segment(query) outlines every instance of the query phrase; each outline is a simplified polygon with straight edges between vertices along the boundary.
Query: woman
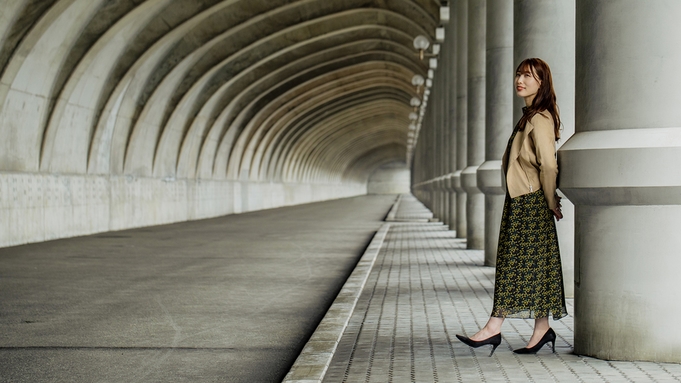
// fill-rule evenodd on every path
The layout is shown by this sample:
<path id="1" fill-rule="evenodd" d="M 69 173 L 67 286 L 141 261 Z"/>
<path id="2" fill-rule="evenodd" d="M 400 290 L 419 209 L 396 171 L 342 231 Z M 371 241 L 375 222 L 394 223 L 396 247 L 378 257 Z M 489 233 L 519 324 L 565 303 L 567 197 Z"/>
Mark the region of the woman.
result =
<path id="1" fill-rule="evenodd" d="M 457 334 L 458 339 L 472 347 L 492 345 L 491 355 L 501 342 L 500 330 L 505 318 L 535 318 L 533 334 L 526 347 L 513 351 L 520 354 L 533 354 L 550 342 L 555 353 L 556 334 L 549 326 L 548 318 L 551 314 L 555 321 L 567 315 L 559 250 L 554 218 L 559 221 L 562 217 L 560 198 L 556 194 L 557 167 L 555 143 L 559 138 L 560 119 L 550 69 L 545 62 L 537 58 L 525 59 L 517 68 L 515 78 L 516 94 L 525 100 L 524 113 L 511 135 L 502 163 L 507 185 L 507 190 L 500 230 L 495 280 L 494 303 L 491 316 L 484 328 L 469 338 Z"/>

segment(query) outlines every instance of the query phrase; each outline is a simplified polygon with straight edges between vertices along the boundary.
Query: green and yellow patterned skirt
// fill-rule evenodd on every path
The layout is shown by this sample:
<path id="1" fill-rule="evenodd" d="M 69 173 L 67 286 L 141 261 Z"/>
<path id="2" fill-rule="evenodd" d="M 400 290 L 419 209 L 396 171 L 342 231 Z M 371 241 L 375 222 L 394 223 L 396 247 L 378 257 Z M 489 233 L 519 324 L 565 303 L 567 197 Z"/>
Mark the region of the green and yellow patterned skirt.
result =
<path id="1" fill-rule="evenodd" d="M 507 194 L 503 210 L 498 247 L 493 310 L 491 315 L 495 317 L 516 318 L 539 318 L 551 316 L 557 320 L 567 315 L 560 255 L 554 217 L 548 206 L 542 189 L 512 199 Z"/>

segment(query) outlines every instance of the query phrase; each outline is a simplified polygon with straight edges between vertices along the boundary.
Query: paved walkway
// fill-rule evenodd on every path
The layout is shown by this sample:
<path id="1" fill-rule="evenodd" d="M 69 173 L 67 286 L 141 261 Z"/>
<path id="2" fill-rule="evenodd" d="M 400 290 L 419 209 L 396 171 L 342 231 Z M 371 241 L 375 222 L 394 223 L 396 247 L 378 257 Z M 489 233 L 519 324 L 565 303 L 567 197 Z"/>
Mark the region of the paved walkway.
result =
<path id="1" fill-rule="evenodd" d="M 472 335 L 487 321 L 492 302 L 494 269 L 482 266 L 484 259 L 483 251 L 465 250 L 465 241 L 458 239 L 441 224 L 428 222 L 431 213 L 412 196 L 403 195 L 397 208 L 393 209 L 386 224 L 377 235 L 334 304 L 286 377 L 285 382 L 599 382 L 681 382 L 681 365 L 644 362 L 610 362 L 572 354 L 573 330 L 573 316 L 550 322 L 558 336 L 555 355 L 546 347 L 536 355 L 517 355 L 510 352 L 527 344 L 532 331 L 533 320 L 506 320 L 503 329 L 503 342 L 492 357 L 488 357 L 491 347 L 472 349 L 456 340 L 455 333 Z M 568 312 L 574 314 L 572 299 L 568 300 Z"/>

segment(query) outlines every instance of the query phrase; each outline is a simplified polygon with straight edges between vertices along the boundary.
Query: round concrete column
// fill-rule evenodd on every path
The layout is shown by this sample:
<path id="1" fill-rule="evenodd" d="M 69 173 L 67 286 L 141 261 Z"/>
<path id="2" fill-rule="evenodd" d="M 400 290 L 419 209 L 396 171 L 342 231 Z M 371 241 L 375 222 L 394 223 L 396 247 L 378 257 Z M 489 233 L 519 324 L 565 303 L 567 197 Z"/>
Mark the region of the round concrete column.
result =
<path id="1" fill-rule="evenodd" d="M 431 142 L 432 148 L 430 161 L 432 172 L 429 180 L 431 187 L 431 210 L 436 218 L 440 218 L 440 202 L 438 197 L 439 193 L 437 189 L 437 184 L 435 180 L 438 176 L 439 166 L 439 141 L 438 120 L 437 95 L 437 89 L 433 88 L 427 101 L 430 117 L 429 130 L 431 137 Z"/>
<path id="2" fill-rule="evenodd" d="M 451 130 L 451 93 L 450 95 L 451 77 L 456 74 L 452 71 L 456 68 L 452 64 L 449 56 L 442 51 L 440 55 L 443 64 L 442 75 L 440 82 L 442 86 L 442 106 L 443 122 L 442 126 L 443 132 L 443 174 L 443 192 L 445 224 L 450 226 L 454 217 L 451 215 L 451 192 L 448 186 L 448 177 L 453 171 L 451 164 L 451 158 L 454 154 L 455 148 L 451 146 L 451 136 L 456 133 Z M 453 44 L 447 37 L 447 31 L 454 29 L 452 25 L 445 25 L 445 40 L 443 47 Z"/>
<path id="3" fill-rule="evenodd" d="M 437 217 L 443 224 L 446 220 L 446 210 L 447 212 L 444 186 L 441 179 L 445 172 L 446 157 L 445 138 L 445 112 L 444 91 L 443 86 L 445 85 L 443 81 L 444 73 L 443 63 L 439 61 L 437 73 L 435 98 L 433 99 L 436 115 L 436 154 L 436 171 L 437 183 L 436 181 L 438 208 Z"/>
<path id="4" fill-rule="evenodd" d="M 478 186 L 485 196 L 485 236 L 485 265 L 495 267 L 501 217 L 505 195 L 505 191 L 502 185 L 503 174 L 501 167 L 501 159 L 513 126 L 513 0 L 487 0 L 487 29 L 486 82 L 485 161 L 478 169 L 477 176 Z"/>
<path id="5" fill-rule="evenodd" d="M 437 88 L 431 88 L 429 96 L 423 100 L 427 103 L 427 113 L 429 117 L 428 122 L 428 131 L 431 148 L 429 151 L 430 175 L 429 179 L 430 189 L 430 199 L 431 203 L 430 210 L 432 211 L 434 219 L 439 217 L 439 205 L 437 195 L 436 185 L 434 181 L 438 174 L 438 164 L 437 160 L 438 156 L 437 121 L 437 106 L 435 101 L 437 98 Z"/>
<path id="6" fill-rule="evenodd" d="M 514 0 L 514 69 L 524 58 L 539 57 L 548 63 L 551 69 L 562 125 L 561 138 L 557 146 L 562 145 L 574 133 L 575 61 L 575 0 Z M 556 223 L 560 245 L 566 297 L 572 297 L 574 293 L 574 205 L 565 197 L 561 203 L 565 218 Z M 514 97 L 514 123 L 520 119 L 524 102 L 520 97 Z"/>
<path id="7" fill-rule="evenodd" d="M 449 159 L 452 152 L 450 145 L 450 125 L 449 121 L 450 117 L 449 112 L 449 90 L 450 82 L 449 78 L 452 70 L 448 57 L 444 51 L 450 42 L 447 39 L 447 31 L 452 27 L 445 25 L 445 39 L 440 54 L 441 77 L 439 82 L 442 86 L 442 113 L 443 119 L 442 123 L 443 137 L 442 169 L 443 187 L 442 193 L 443 203 L 443 223 L 449 227 L 451 222 L 450 205 L 450 193 L 447 186 L 447 175 L 451 172 Z"/>
<path id="8" fill-rule="evenodd" d="M 449 146 L 448 155 L 448 173 L 447 180 L 449 215 L 449 226 L 450 230 L 456 230 L 457 214 L 457 194 L 454 188 L 453 175 L 457 168 L 457 135 L 456 133 L 457 119 L 457 25 L 454 21 L 450 21 L 450 23 L 445 30 L 446 35 L 443 56 L 446 56 L 447 67 L 445 80 L 447 96 L 447 110 L 448 116 L 446 129 L 448 130 L 448 142 Z"/>
<path id="9" fill-rule="evenodd" d="M 449 220 L 448 226 L 449 230 L 456 230 L 456 213 L 457 215 L 456 206 L 457 201 L 456 198 L 456 191 L 454 187 L 454 183 L 453 179 L 454 177 L 454 173 L 451 173 L 446 176 L 446 180 L 445 184 L 448 192 L 450 221 Z"/>
<path id="10" fill-rule="evenodd" d="M 681 98 L 681 27 L 678 23 L 681 5 L 678 1 L 616 1 L 591 0 L 578 2 L 577 13 L 576 134 L 560 148 L 561 188 L 576 205 L 575 334 L 575 353 L 615 360 L 645 360 L 681 363 L 681 328 L 678 323 L 681 313 L 678 297 L 681 286 L 679 272 L 681 268 L 679 222 L 681 215 L 681 173 L 677 167 L 681 158 L 681 110 L 678 105 Z"/>
<path id="11" fill-rule="evenodd" d="M 421 201 L 423 201 L 422 183 L 424 180 L 424 168 L 422 165 L 423 140 L 419 137 L 415 146 L 413 150 L 413 157 L 411 167 L 411 191 L 414 196 Z"/>
<path id="12" fill-rule="evenodd" d="M 466 208 L 467 202 L 467 196 L 462 184 L 462 173 L 467 164 L 467 114 L 468 93 L 467 89 L 468 79 L 468 0 L 459 0 L 456 2 L 457 32 L 457 61 L 456 79 L 457 83 L 456 96 L 457 108 L 456 131 L 457 148 L 456 159 L 456 171 L 453 176 L 453 186 L 457 193 L 457 199 L 456 203 L 457 209 L 456 234 L 458 238 L 466 238 L 467 234 L 467 213 Z"/>
<path id="13" fill-rule="evenodd" d="M 431 115 L 430 110 L 426 110 L 423 120 L 421 131 L 423 136 L 421 138 L 424 142 L 424 149 L 423 153 L 424 159 L 423 163 L 424 165 L 424 178 L 425 182 L 423 190 L 425 195 L 423 202 L 426 207 L 432 211 L 432 195 L 430 189 L 430 180 L 433 176 L 432 165 L 432 150 L 433 152 L 431 133 Z"/>
<path id="14" fill-rule="evenodd" d="M 446 224 L 446 218 L 447 220 L 446 214 L 448 210 L 447 203 L 448 201 L 446 197 L 446 192 L 445 177 L 446 176 L 442 175 L 437 178 L 438 194 L 440 205 L 441 216 L 440 221 L 444 224 Z"/>
<path id="15" fill-rule="evenodd" d="M 436 104 L 433 99 L 436 99 L 436 90 L 432 88 L 428 101 L 428 109 L 430 117 L 429 122 L 429 130 L 431 145 L 430 157 L 429 159 L 431 170 L 431 176 L 429 177 L 431 208 L 435 219 L 439 217 L 439 202 L 437 196 L 437 186 L 435 180 L 438 174 L 438 144 L 437 119 Z"/>
<path id="16" fill-rule="evenodd" d="M 483 249 L 485 229 L 484 225 L 485 203 L 484 195 L 477 185 L 477 169 L 485 160 L 485 90 L 486 22 L 486 0 L 469 0 L 468 19 L 468 98 L 468 142 L 467 165 L 462 174 L 462 184 L 467 194 L 467 249 Z"/>

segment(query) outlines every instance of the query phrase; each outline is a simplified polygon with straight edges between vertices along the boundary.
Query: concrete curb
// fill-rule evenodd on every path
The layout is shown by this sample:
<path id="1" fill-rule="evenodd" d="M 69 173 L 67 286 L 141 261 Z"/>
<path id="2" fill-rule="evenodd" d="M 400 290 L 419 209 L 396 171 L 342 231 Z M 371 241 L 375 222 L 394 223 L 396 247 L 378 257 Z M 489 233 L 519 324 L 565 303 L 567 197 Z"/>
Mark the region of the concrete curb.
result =
<path id="1" fill-rule="evenodd" d="M 400 204 L 402 199 L 403 194 L 401 194 L 397 197 L 396 201 L 391 208 L 385 220 L 388 222 L 397 220 L 395 218 Z"/>
<path id="2" fill-rule="evenodd" d="M 363 289 L 390 227 L 390 223 L 384 223 L 374 236 L 371 242 L 352 273 L 344 285 L 337 297 L 284 379 L 283 383 L 321 383 L 325 375 L 342 336 L 353 313 L 360 295 Z"/>

